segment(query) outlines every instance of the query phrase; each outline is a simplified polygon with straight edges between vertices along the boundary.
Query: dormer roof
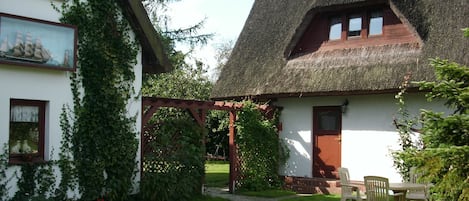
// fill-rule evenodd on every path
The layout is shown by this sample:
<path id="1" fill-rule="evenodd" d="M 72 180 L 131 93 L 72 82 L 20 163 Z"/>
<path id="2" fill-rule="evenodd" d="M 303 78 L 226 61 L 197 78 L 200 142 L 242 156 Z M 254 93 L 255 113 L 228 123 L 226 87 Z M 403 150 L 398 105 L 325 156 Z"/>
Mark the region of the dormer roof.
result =
<path id="1" fill-rule="evenodd" d="M 435 79 L 433 69 L 429 65 L 429 58 L 438 57 L 469 65 L 468 51 L 469 47 L 469 39 L 464 38 L 461 29 L 469 26 L 469 5 L 466 0 L 441 1 L 437 0 L 297 0 L 290 1 L 277 0 L 256 0 L 253 7 L 229 59 L 221 73 L 211 95 L 215 99 L 237 99 L 246 97 L 263 98 L 359 94 L 395 93 L 407 73 L 412 73 L 412 80 L 418 81 Z M 389 8 L 415 38 L 414 42 L 380 44 L 338 48 L 294 55 L 292 53 L 312 22 L 319 14 L 345 10 L 359 9 L 376 5 L 384 5 Z"/>

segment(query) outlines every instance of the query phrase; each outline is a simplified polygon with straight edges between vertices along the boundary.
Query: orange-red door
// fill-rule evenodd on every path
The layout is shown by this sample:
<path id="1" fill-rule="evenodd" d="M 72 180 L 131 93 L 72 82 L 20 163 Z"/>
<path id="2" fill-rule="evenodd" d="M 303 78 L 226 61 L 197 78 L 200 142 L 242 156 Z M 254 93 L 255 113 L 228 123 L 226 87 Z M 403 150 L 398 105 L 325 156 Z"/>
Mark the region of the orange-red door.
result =
<path id="1" fill-rule="evenodd" d="M 313 177 L 330 178 L 338 178 L 338 169 L 341 165 L 341 123 L 342 115 L 340 106 L 335 106 L 331 107 L 314 107 L 313 110 L 313 171 Z"/>

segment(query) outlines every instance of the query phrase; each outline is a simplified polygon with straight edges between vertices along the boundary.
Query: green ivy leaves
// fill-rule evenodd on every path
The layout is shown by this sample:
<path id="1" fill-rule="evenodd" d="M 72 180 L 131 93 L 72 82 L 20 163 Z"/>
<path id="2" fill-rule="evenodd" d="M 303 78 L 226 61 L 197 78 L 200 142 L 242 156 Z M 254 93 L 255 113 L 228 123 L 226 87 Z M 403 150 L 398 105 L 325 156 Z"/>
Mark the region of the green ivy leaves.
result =
<path id="1" fill-rule="evenodd" d="M 278 176 L 278 169 L 281 164 L 286 161 L 288 154 L 283 148 L 282 150 L 283 145 L 280 140 L 276 128 L 275 121 L 266 119 L 260 112 L 255 104 L 249 101 L 245 101 L 241 110 L 238 114 L 238 118 L 236 124 L 237 131 L 236 138 L 236 143 L 238 146 L 238 152 L 240 159 L 240 179 L 237 186 L 242 190 L 247 190 L 256 191 L 277 188 L 281 187 L 281 181 Z"/>
<path id="2" fill-rule="evenodd" d="M 62 7 L 62 22 L 76 25 L 78 29 L 78 72 L 72 75 L 72 90 L 74 97 L 74 117 L 73 128 L 69 129 L 70 148 L 73 155 L 73 164 L 76 169 L 73 173 L 77 175 L 80 193 L 83 200 L 93 200 L 104 196 L 111 200 L 126 200 L 131 189 L 137 165 L 135 158 L 138 144 L 135 129 L 135 118 L 128 116 L 127 105 L 130 98 L 135 95 L 133 84 L 135 77 L 133 69 L 136 62 L 137 48 L 135 42 L 130 35 L 130 27 L 124 16 L 118 1 L 87 0 L 89 1 L 69 1 L 64 3 Z M 71 182 L 71 178 L 66 178 Z"/>
<path id="3" fill-rule="evenodd" d="M 151 151 L 145 154 L 144 163 L 144 174 L 141 183 L 141 194 L 144 200 L 167 201 L 177 200 L 184 201 L 192 200 L 194 195 L 200 194 L 201 184 L 204 173 L 204 160 L 205 150 L 202 139 L 204 139 L 206 131 L 186 115 L 176 115 L 172 114 L 167 114 L 163 122 L 159 122 L 158 127 L 152 131 L 147 132 L 147 139 L 150 139 L 147 145 Z"/>
<path id="4" fill-rule="evenodd" d="M 431 60 L 431 65 L 435 68 L 436 82 L 418 82 L 421 89 L 430 91 L 425 95 L 429 101 L 436 99 L 444 100 L 446 105 L 449 108 L 454 110 L 453 114 L 445 114 L 430 110 L 422 110 L 420 120 L 423 126 L 420 132 L 420 136 L 423 143 L 422 147 L 414 147 L 398 152 L 393 153 L 395 157 L 395 163 L 402 172 L 406 171 L 408 167 L 415 166 L 418 171 L 422 172 L 423 180 L 434 184 L 431 190 L 432 200 L 458 200 L 460 201 L 469 199 L 469 168 L 467 161 L 469 161 L 469 112 L 468 108 L 469 104 L 469 68 L 463 65 L 437 58 Z M 403 116 L 404 122 L 408 122 L 408 116 Z M 469 37 L 467 28 L 464 29 L 466 37 Z M 401 102 L 400 108 L 405 107 L 404 102 Z M 404 130 L 398 130 L 402 134 Z"/>

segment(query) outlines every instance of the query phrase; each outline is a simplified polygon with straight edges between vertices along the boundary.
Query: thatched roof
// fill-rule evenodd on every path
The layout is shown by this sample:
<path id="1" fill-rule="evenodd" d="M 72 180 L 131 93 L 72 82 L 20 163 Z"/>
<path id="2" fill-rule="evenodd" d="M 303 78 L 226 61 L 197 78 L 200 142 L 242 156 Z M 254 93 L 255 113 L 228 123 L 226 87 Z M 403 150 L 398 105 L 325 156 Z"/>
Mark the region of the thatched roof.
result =
<path id="1" fill-rule="evenodd" d="M 450 0 L 446 1 L 434 0 L 302 0 L 256 0 L 253 7 L 229 59 L 221 73 L 211 95 L 213 99 L 227 99 L 249 97 L 267 97 L 328 95 L 386 93 L 397 91 L 407 72 L 412 72 L 412 80 L 430 80 L 434 79 L 433 69 L 429 66 L 429 58 L 438 57 L 469 65 L 469 39 L 463 37 L 462 28 L 469 27 L 469 2 L 465 0 Z M 350 7 L 376 3 L 377 2 L 389 4 L 394 13 L 422 40 L 417 44 L 405 44 L 385 45 L 337 50 L 320 51 L 292 58 L 288 56 L 315 14 L 324 10 L 332 10 L 338 7 Z"/>
<path id="2" fill-rule="evenodd" d="M 171 70 L 171 65 L 169 61 L 168 57 L 164 51 L 161 39 L 155 29 L 151 22 L 145 9 L 140 0 L 121 0 L 123 7 L 124 12 L 130 23 L 142 47 L 142 58 L 143 72 L 148 73 L 158 73 L 167 72 Z"/>

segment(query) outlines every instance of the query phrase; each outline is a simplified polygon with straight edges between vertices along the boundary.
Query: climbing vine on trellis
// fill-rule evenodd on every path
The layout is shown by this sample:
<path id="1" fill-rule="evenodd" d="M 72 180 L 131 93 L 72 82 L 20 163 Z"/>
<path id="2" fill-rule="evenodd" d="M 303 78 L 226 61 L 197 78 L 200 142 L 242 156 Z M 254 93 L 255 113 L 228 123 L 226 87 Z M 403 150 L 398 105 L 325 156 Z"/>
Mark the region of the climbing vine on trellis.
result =
<path id="1" fill-rule="evenodd" d="M 113 0 L 106 1 L 98 0 L 92 0 L 84 1 L 75 0 L 64 2 L 61 9 L 62 15 L 61 22 L 76 25 L 78 29 L 78 45 L 77 72 L 72 74 L 72 91 L 74 100 L 73 113 L 73 126 L 70 140 L 72 145 L 70 148 L 73 155 L 75 171 L 82 200 L 93 200 L 103 197 L 112 200 L 126 200 L 131 189 L 137 166 L 135 159 L 137 148 L 137 143 L 135 125 L 135 117 L 128 117 L 127 112 L 128 101 L 135 95 L 133 84 L 135 78 L 133 67 L 136 62 L 137 48 L 134 40 L 129 34 L 131 30 L 129 24 L 123 16 L 121 1 Z"/>
<path id="2" fill-rule="evenodd" d="M 282 181 L 278 176 L 278 172 L 280 165 L 284 164 L 288 158 L 289 154 L 285 145 L 279 138 L 276 126 L 276 118 L 272 119 L 268 119 L 261 114 L 256 105 L 250 101 L 245 101 L 242 108 L 238 113 L 236 142 L 238 146 L 238 152 L 240 160 L 240 178 L 237 187 L 243 190 L 247 190 L 254 191 L 279 188 L 282 186 Z"/>
<path id="3" fill-rule="evenodd" d="M 160 109 L 153 120 L 159 120 L 156 122 L 152 122 L 146 126 L 154 125 L 145 129 L 144 136 L 146 150 L 143 156 L 143 177 L 140 185 L 142 200 L 165 201 L 173 201 L 171 200 L 186 201 L 192 200 L 201 193 L 202 181 L 204 174 L 204 164 L 205 148 L 203 140 L 206 133 L 206 129 L 201 127 L 192 119 L 187 112 L 172 109 L 171 111 Z"/>

